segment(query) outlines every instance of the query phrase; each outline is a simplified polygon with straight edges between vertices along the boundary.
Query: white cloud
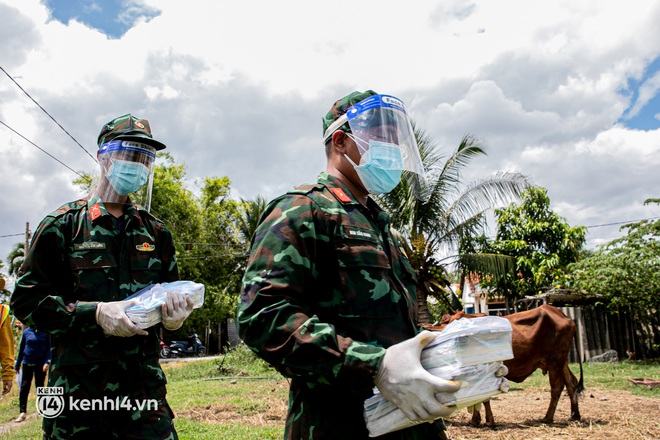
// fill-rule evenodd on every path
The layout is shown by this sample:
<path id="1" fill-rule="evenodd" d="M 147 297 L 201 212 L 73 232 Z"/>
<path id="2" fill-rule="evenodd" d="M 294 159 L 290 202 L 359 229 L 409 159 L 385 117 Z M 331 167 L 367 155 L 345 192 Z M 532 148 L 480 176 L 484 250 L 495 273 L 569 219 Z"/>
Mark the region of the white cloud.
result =
<path id="1" fill-rule="evenodd" d="M 186 163 L 190 181 L 213 175 L 230 177 L 234 193 L 249 199 L 259 194 L 269 198 L 297 184 L 312 181 L 325 165 L 320 138 L 320 119 L 334 100 L 351 91 L 369 88 L 404 98 L 417 124 L 436 138 L 445 152 L 452 151 L 466 132 L 482 138 L 489 156 L 474 162 L 465 179 L 475 179 L 500 170 L 518 170 L 548 189 L 554 208 L 572 224 L 600 224 L 657 215 L 657 207 L 642 207 L 643 199 L 658 196 L 658 131 L 631 130 L 616 124 L 629 106 L 631 97 L 623 93 L 632 78 L 639 80 L 650 62 L 660 55 L 660 4 L 651 0 L 640 0 L 635 6 L 595 0 L 533 3 L 522 0 L 451 2 L 420 0 L 412 4 L 393 0 L 337 1 L 329 5 L 301 0 L 270 2 L 235 2 L 159 0 L 144 2 L 147 12 L 162 11 L 150 20 L 141 19 L 118 40 L 73 20 L 66 25 L 53 20 L 40 0 L 0 0 L 1 66 L 94 155 L 99 128 L 115 116 L 129 112 L 150 120 L 155 136 L 164 142 L 177 161 Z M 75 175 L 0 125 L 0 176 L 0 202 L 6 210 L 0 221 L 0 235 L 22 232 L 28 220 L 33 227 L 48 212 L 79 195 L 71 182 Z M 0 119 L 76 170 L 95 171 L 96 164 L 0 71 Z M 657 74 L 639 89 L 639 98 L 629 114 L 636 114 L 659 90 Z M 0 241 L 0 258 L 4 258 L 13 241 Z"/>

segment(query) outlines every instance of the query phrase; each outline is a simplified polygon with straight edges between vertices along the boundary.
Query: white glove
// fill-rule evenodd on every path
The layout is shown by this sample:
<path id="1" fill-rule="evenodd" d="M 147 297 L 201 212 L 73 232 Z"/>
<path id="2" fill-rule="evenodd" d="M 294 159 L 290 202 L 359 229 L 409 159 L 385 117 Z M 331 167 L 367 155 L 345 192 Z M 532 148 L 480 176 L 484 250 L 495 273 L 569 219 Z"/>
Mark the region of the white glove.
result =
<path id="1" fill-rule="evenodd" d="M 125 309 L 135 304 L 137 300 L 125 301 L 103 302 L 98 303 L 96 311 L 96 321 L 103 329 L 104 333 L 111 335 L 123 337 L 128 337 L 136 335 L 140 335 L 144 336 L 148 334 L 146 331 L 140 328 L 129 319 L 125 312 Z"/>
<path id="2" fill-rule="evenodd" d="M 167 301 L 161 306 L 162 316 L 162 324 L 166 329 L 171 331 L 179 329 L 193 310 L 194 303 L 191 297 L 175 292 L 167 292 Z"/>
<path id="3" fill-rule="evenodd" d="M 502 382 L 499 387 L 500 391 L 504 392 L 508 392 L 509 390 L 510 384 L 507 378 L 505 377 L 508 373 L 508 368 L 506 365 L 502 365 L 495 373 L 496 378 L 497 377 L 502 377 Z"/>
<path id="4" fill-rule="evenodd" d="M 462 381 L 450 381 L 434 376 L 423 368 L 420 361 L 422 349 L 435 338 L 430 331 L 423 331 L 415 337 L 402 342 L 388 348 L 376 377 L 375 383 L 383 397 L 398 407 L 408 419 L 415 421 L 429 421 L 441 417 L 447 417 L 458 409 L 454 406 L 447 406 L 440 403 L 434 396 L 438 392 L 451 393 L 458 391 L 463 385 Z"/>

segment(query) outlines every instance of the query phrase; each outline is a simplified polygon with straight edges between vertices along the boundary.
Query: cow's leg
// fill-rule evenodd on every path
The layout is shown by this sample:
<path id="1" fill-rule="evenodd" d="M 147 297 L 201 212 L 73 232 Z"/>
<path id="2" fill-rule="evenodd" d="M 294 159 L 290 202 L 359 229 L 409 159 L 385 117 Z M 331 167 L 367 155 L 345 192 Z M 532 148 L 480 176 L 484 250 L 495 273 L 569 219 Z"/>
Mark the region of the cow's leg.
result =
<path id="1" fill-rule="evenodd" d="M 494 418 L 490 403 L 490 400 L 488 400 L 484 402 L 483 403 L 485 411 L 486 425 L 487 426 L 491 428 L 495 428 Z"/>
<path id="2" fill-rule="evenodd" d="M 481 419 L 480 410 L 481 405 L 478 404 L 471 407 L 472 417 L 469 423 L 470 425 L 475 427 L 479 427 L 481 423 Z"/>
<path id="3" fill-rule="evenodd" d="M 546 415 L 540 422 L 552 424 L 557 405 L 564 387 L 563 369 L 553 365 L 549 370 L 549 378 L 551 389 L 551 400 Z"/>
<path id="4" fill-rule="evenodd" d="M 568 363 L 565 363 L 563 370 L 563 376 L 567 391 L 569 395 L 571 404 L 571 419 L 576 420 L 580 420 L 581 418 L 578 405 L 578 391 L 577 393 L 578 380 L 569 368 Z"/>

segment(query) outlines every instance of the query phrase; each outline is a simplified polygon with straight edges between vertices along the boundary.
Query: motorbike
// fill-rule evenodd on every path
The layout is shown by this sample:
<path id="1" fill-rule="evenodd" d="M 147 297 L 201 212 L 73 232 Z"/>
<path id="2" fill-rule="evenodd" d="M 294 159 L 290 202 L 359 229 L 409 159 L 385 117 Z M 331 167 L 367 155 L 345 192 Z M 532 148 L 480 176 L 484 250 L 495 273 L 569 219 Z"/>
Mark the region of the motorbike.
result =
<path id="1" fill-rule="evenodd" d="M 166 344 L 164 342 L 162 338 L 160 338 L 160 347 L 161 345 L 160 356 L 162 358 L 169 358 L 171 355 L 171 351 L 170 347 Z"/>
<path id="2" fill-rule="evenodd" d="M 191 334 L 186 341 L 172 341 L 169 347 L 170 353 L 170 357 L 174 358 L 184 356 L 204 356 L 206 353 L 206 347 L 202 343 L 200 339 L 197 334 Z"/>

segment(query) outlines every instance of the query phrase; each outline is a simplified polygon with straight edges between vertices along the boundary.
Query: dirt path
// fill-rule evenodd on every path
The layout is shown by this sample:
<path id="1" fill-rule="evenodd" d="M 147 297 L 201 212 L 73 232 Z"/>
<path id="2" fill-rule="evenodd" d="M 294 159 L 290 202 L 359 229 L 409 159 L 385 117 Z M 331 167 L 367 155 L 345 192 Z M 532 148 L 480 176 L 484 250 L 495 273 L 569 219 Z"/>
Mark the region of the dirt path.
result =
<path id="1" fill-rule="evenodd" d="M 560 399 L 555 416 L 555 423 L 548 425 L 537 422 L 544 416 L 549 404 L 550 394 L 548 390 L 527 390 L 525 391 L 514 391 L 499 396 L 491 402 L 496 425 L 495 430 L 483 427 L 475 428 L 468 425 L 471 415 L 464 410 L 452 417 L 448 423 L 448 430 L 451 440 L 501 440 L 518 439 L 527 440 L 578 439 L 637 440 L 660 440 L 660 398 L 634 396 L 630 392 L 622 391 L 588 390 L 583 393 L 580 402 L 581 422 L 570 421 L 570 402 L 565 395 Z M 482 419 L 486 418 L 482 410 Z"/>
<path id="2" fill-rule="evenodd" d="M 549 404 L 550 395 L 549 388 L 523 390 L 515 389 L 508 393 L 500 395 L 491 402 L 497 429 L 481 427 L 476 429 L 468 424 L 471 416 L 465 409 L 454 415 L 448 422 L 448 433 L 451 440 L 590 440 L 594 439 L 615 440 L 660 440 L 660 397 L 638 397 L 627 391 L 610 391 L 589 389 L 582 394 L 580 401 L 581 422 L 570 421 L 570 401 L 564 394 L 559 402 L 555 417 L 555 423 L 548 425 L 537 422 L 544 416 Z M 266 426 L 279 427 L 283 426 L 286 410 L 286 392 L 279 392 L 280 398 L 270 398 L 268 407 L 252 414 L 240 413 L 234 405 L 212 405 L 177 410 L 177 417 L 188 418 L 210 424 L 226 424 L 239 422 L 247 426 Z M 288 388 L 287 382 L 278 382 L 276 387 Z"/>

